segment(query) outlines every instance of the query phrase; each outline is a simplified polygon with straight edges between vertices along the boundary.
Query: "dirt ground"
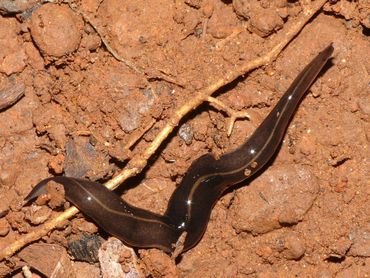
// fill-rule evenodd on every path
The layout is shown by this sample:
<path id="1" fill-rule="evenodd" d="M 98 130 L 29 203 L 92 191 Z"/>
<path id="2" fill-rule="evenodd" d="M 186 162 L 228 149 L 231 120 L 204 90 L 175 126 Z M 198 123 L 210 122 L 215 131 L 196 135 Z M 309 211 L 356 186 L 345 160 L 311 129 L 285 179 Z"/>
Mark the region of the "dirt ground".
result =
<path id="1" fill-rule="evenodd" d="M 109 236 L 80 214 L 0 263 L 0 276 L 17 277 L 57 276 L 53 262 L 62 262 L 70 277 L 120 277 L 122 274 L 109 274 L 108 259 L 96 251 L 102 243 L 101 251 L 114 250 L 119 253 L 119 268 L 130 277 L 146 276 L 161 277 L 370 277 L 370 213 L 369 142 L 370 138 L 369 57 L 370 4 L 367 0 L 357 1 L 328 1 L 273 63 L 252 71 L 215 94 L 218 99 L 235 110 L 251 112 L 252 119 L 236 121 L 231 136 L 227 136 L 228 115 L 205 103 L 185 117 L 152 158 L 142 174 L 121 185 L 119 191 L 129 203 L 163 214 L 171 194 L 194 159 L 207 152 L 222 153 L 234 149 L 247 138 L 264 118 L 300 71 L 314 56 L 332 41 L 335 49 L 331 63 L 314 84 L 300 106 L 288 130 L 279 153 L 269 167 L 257 177 L 226 193 L 214 207 L 206 233 L 198 245 L 173 262 L 168 255 L 157 250 L 121 251 L 122 244 L 113 240 L 106 241 Z M 22 201 L 36 183 L 49 176 L 62 175 L 85 178 L 104 183 L 124 168 L 131 157 L 144 151 L 171 116 L 199 90 L 211 84 L 230 71 L 270 50 L 312 3 L 308 0 L 293 1 L 281 0 L 266 1 L 172 0 L 129 1 L 107 0 L 72 1 L 68 4 L 1 0 L 0 8 L 0 250 L 60 213 L 69 204 L 53 209 L 44 205 L 23 206 Z M 127 144 L 147 127 L 148 131 L 128 150 Z"/>

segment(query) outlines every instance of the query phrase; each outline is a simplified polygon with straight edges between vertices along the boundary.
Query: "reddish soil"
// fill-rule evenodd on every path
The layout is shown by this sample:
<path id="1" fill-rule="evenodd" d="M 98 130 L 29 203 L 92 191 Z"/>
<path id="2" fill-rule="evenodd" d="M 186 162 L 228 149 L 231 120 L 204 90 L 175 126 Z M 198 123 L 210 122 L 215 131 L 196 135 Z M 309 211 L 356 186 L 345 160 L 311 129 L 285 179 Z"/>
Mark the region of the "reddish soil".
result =
<path id="1" fill-rule="evenodd" d="M 133 148 L 133 154 L 142 153 L 171 115 L 200 89 L 219 79 L 228 71 L 267 52 L 302 14 L 303 5 L 310 5 L 310 1 L 274 1 L 162 0 L 143 1 L 92 0 L 63 4 L 42 4 L 37 1 L 0 1 L 0 169 L 0 250 L 60 212 L 61 199 L 53 209 L 40 203 L 36 206 L 22 208 L 22 200 L 36 183 L 47 177 L 61 174 L 104 182 L 120 171 L 131 153 L 124 149 L 126 142 L 139 130 L 155 119 L 156 123 Z M 143 175 L 121 186 L 124 197 L 129 203 L 163 214 L 171 194 L 193 160 L 206 152 L 223 153 L 240 145 L 264 118 L 302 68 L 324 47 L 333 41 L 335 50 L 331 65 L 314 84 L 300 106 L 288 130 L 278 155 L 269 168 L 256 178 L 222 197 L 214 209 L 206 232 L 201 242 L 174 263 L 169 256 L 157 250 L 139 250 L 137 263 L 130 260 L 137 254 L 115 249 L 124 273 L 129 273 L 132 265 L 140 269 L 141 275 L 195 277 L 370 277 L 370 210 L 369 143 L 370 139 L 369 60 L 370 5 L 367 1 L 342 1 L 329 1 L 273 63 L 250 73 L 218 94 L 217 98 L 234 109 L 254 112 L 251 120 L 238 120 L 229 138 L 226 133 L 228 116 L 206 104 L 196 109 L 168 139 L 146 169 Z M 53 272 L 54 261 L 63 263 L 67 269 L 61 274 L 79 277 L 98 277 L 102 268 L 99 263 L 89 264 L 71 258 L 71 241 L 84 235 L 100 234 L 105 240 L 109 237 L 80 214 L 40 240 L 0 263 L 0 276 L 23 277 L 21 266 L 28 265 L 32 272 L 48 276 Z M 112 52 L 125 59 L 126 64 L 114 58 Z M 87 21 L 87 17 L 99 32 L 99 34 Z"/>

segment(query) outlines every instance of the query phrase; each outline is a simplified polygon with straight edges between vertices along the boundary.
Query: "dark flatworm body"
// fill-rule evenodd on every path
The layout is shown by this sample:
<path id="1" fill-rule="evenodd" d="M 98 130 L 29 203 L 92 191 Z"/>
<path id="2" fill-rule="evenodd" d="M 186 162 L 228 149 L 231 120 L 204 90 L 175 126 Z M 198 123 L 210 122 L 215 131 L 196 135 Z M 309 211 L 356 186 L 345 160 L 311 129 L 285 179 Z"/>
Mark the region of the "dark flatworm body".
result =
<path id="1" fill-rule="evenodd" d="M 82 212 L 90 217 L 103 229 L 132 247 L 145 248 L 158 248 L 168 252 L 172 252 L 177 241 L 183 232 L 187 232 L 183 245 L 183 253 L 197 244 L 202 237 L 206 229 L 212 209 L 224 191 L 233 185 L 250 177 L 260 170 L 271 158 L 277 150 L 294 113 L 304 95 L 316 78 L 333 53 L 334 47 L 330 44 L 311 61 L 296 78 L 287 91 L 268 115 L 246 142 L 232 152 L 227 153 L 216 159 L 210 154 L 203 155 L 194 161 L 188 170 L 180 184 L 175 190 L 171 197 L 164 215 L 160 215 L 130 205 L 113 192 L 109 190 L 99 183 L 67 177 L 54 177 L 45 179 L 38 184 L 26 198 L 27 202 L 42 194 L 46 193 L 46 185 L 50 180 L 64 185 L 66 199 L 76 205 Z"/>

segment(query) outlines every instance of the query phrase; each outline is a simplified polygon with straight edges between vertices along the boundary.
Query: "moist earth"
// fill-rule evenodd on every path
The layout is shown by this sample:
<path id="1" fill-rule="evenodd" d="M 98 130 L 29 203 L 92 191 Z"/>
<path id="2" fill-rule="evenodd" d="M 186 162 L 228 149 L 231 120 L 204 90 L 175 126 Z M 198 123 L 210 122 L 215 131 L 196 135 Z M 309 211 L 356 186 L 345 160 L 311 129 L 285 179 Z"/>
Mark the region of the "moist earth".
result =
<path id="1" fill-rule="evenodd" d="M 129 203 L 162 214 L 173 191 L 194 159 L 209 151 L 217 155 L 235 149 L 253 132 L 304 66 L 320 51 L 332 42 L 335 48 L 333 59 L 310 89 L 291 122 L 279 152 L 264 172 L 227 192 L 215 205 L 206 233 L 200 243 L 175 261 L 159 250 L 131 250 L 107 235 L 89 219 L 79 214 L 36 242 L 0 263 L 0 277 L 26 277 L 25 265 L 36 275 L 59 277 L 123 277 L 154 276 L 177 277 L 368 277 L 370 270 L 370 225 L 369 142 L 370 138 L 369 53 L 370 6 L 368 1 L 328 1 L 273 63 L 252 71 L 216 93 L 215 97 L 234 110 L 251 112 L 252 118 L 236 120 L 231 136 L 227 135 L 228 115 L 205 103 L 185 117 L 152 158 L 142 174 L 121 185 L 119 191 Z M 2 0 L 0 7 L 0 250 L 58 214 L 70 205 L 61 199 L 52 207 L 39 200 L 37 205 L 22 207 L 24 198 L 38 181 L 53 175 L 64 175 L 106 182 L 124 168 L 129 158 L 144 151 L 172 115 L 201 89 L 220 79 L 224 74 L 268 52 L 315 1 L 173 0 L 130 1 L 104 0 L 54 2 Z M 138 141 L 129 149 L 126 144 L 137 137 Z M 57 264 L 65 266 L 55 274 Z"/>

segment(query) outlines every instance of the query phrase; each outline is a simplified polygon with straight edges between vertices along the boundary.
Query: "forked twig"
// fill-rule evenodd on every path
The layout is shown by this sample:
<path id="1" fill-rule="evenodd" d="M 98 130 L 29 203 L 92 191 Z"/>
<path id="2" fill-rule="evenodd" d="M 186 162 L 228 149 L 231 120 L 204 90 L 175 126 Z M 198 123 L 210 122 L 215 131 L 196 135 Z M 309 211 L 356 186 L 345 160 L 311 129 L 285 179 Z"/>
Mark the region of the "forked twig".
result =
<path id="1" fill-rule="evenodd" d="M 236 111 L 230 107 L 226 105 L 221 101 L 213 97 L 209 96 L 206 100 L 210 103 L 209 104 L 220 110 L 224 111 L 229 117 L 229 119 L 227 125 L 227 136 L 230 136 L 234 126 L 235 121 L 238 119 L 244 118 L 248 118 L 250 121 L 251 116 L 250 115 L 247 111 Z"/>
<path id="2" fill-rule="evenodd" d="M 267 53 L 260 57 L 243 65 L 238 69 L 229 72 L 223 77 L 204 89 L 196 93 L 194 97 L 174 112 L 173 116 L 168 121 L 168 122 L 145 151 L 142 153 L 134 155 L 128 166 L 112 179 L 105 184 L 106 187 L 112 190 L 128 178 L 140 173 L 147 163 L 148 159 L 152 156 L 162 143 L 178 124 L 183 117 L 191 111 L 195 109 L 217 90 L 222 87 L 231 82 L 240 76 L 246 74 L 252 70 L 267 64 L 271 63 L 288 44 L 302 29 L 311 18 L 328 0 L 318 0 L 312 5 L 311 9 L 307 9 L 305 12 L 285 35 L 281 42 L 280 42 Z M 42 225 L 42 226 L 31 232 L 22 236 L 11 244 L 0 250 L 0 260 L 12 255 L 18 250 L 29 243 L 39 239 L 55 228 L 59 224 L 77 213 L 79 209 L 71 207 L 55 218 Z"/>

